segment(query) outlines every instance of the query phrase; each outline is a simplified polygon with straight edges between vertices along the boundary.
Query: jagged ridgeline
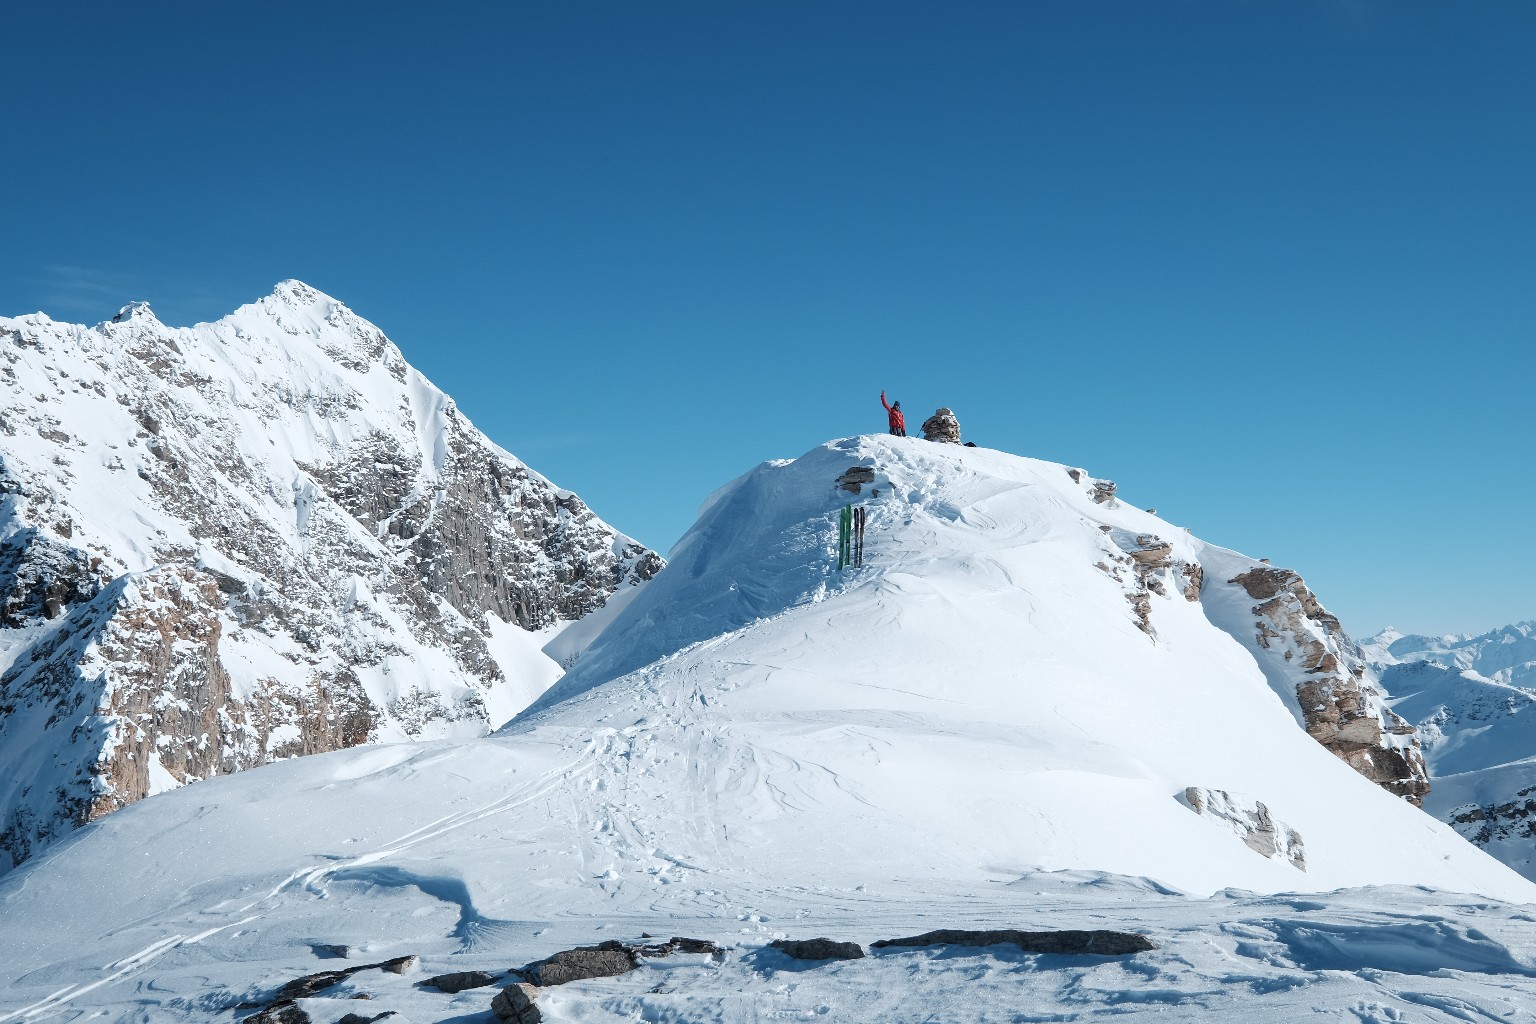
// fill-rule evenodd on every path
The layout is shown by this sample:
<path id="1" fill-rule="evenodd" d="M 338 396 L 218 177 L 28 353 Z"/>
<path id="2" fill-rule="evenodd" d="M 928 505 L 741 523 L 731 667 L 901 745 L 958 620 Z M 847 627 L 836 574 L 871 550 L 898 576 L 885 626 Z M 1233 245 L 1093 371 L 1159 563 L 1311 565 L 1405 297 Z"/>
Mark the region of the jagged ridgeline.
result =
<path id="1" fill-rule="evenodd" d="M 169 329 L 141 302 L 95 328 L 55 322 L 41 314 L 0 321 L 0 718 L 0 870 L 25 859 L 57 836 L 149 794 L 278 759 L 383 739 L 481 735 L 529 704 L 560 672 L 539 650 L 552 628 L 602 608 L 615 593 L 648 580 L 663 566 L 658 555 L 603 523 L 575 494 L 559 489 L 483 436 L 377 327 L 303 283 L 292 281 L 216 323 Z"/>

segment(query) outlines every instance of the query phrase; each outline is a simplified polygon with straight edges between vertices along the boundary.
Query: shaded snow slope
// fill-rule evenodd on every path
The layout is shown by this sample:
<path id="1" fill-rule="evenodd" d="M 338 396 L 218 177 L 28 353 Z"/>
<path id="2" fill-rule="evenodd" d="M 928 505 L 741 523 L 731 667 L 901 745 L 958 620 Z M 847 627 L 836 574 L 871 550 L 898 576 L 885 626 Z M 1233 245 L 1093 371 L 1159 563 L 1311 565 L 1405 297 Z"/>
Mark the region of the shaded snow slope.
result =
<path id="1" fill-rule="evenodd" d="M 768 1012 L 921 1021 L 938 1012 L 918 995 L 945 999 L 940 1019 L 995 1020 L 998 1005 L 1046 1017 L 1149 1002 L 1179 1021 L 1253 1005 L 1281 1021 L 1324 998 L 1395 1008 L 1418 999 L 1506 1012 L 1535 966 L 1524 913 L 1484 897 L 1531 902 L 1536 888 L 1314 742 L 1250 651 L 1176 586 L 1210 549 L 1145 512 L 1100 504 L 1059 465 L 912 440 L 868 437 L 839 442 L 750 473 L 708 507 L 666 571 L 633 598 L 557 687 L 492 738 L 360 749 L 282 763 L 168 794 L 113 815 L 0 882 L 0 914 L 22 926 L 0 933 L 0 977 L 20 1019 L 150 1004 L 160 1020 L 209 1020 L 324 965 L 313 950 L 345 944 L 360 961 L 417 952 L 432 972 L 525 963 L 580 941 L 682 933 L 744 943 L 721 964 L 563 988 L 546 995 L 549 1020 L 753 1020 Z M 1146 927 L 1163 949 L 1128 962 L 918 953 L 818 973 L 779 962 L 759 948 L 769 937 L 829 934 L 863 941 L 940 927 Z M 370 1012 L 401 1008 L 417 1020 L 481 1019 L 490 994 L 448 1001 L 382 980 Z M 832 558 L 837 511 L 848 499 L 868 502 L 867 567 L 838 574 Z M 1387 885 L 1312 898 L 1259 899 L 1223 891 L 1318 892 Z M 855 497 L 832 483 L 856 465 L 874 471 Z M 1463 899 L 1394 884 L 1483 894 Z"/>
<path id="2" fill-rule="evenodd" d="M 71 829 L 153 792 L 272 760 L 378 740 L 480 735 L 524 707 L 561 672 L 539 649 L 561 625 L 601 607 L 612 593 L 652 575 L 661 561 L 479 433 L 380 330 L 329 296 L 293 280 L 213 324 L 168 328 L 141 302 L 95 328 L 59 323 L 41 314 L 0 321 L 0 870 Z"/>

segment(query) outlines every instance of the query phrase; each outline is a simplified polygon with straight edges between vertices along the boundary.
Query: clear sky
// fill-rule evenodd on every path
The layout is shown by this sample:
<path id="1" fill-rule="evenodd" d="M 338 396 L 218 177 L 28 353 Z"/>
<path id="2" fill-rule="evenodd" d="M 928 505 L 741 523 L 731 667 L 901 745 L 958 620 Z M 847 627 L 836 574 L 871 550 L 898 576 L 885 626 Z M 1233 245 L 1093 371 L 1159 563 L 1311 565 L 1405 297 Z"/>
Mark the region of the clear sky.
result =
<path id="1" fill-rule="evenodd" d="M 336 296 L 379 326 L 495 440 L 589 502 L 616 526 L 664 550 L 688 527 L 704 495 L 763 459 L 794 456 L 829 438 L 884 429 L 879 389 L 903 401 L 914 423 L 946 404 L 979 444 L 1081 466 L 1201 537 L 1299 569 L 1351 632 L 1479 630 L 1536 615 L 1531 444 L 1536 298 L 1536 4 L 1521 0 L 1457 4 L 1412 0 L 940 2 L 806 2 L 148 3 L 6 4 L 0 12 L 0 310 L 94 323 L 140 297 L 171 325 L 213 319 L 294 276 Z"/>

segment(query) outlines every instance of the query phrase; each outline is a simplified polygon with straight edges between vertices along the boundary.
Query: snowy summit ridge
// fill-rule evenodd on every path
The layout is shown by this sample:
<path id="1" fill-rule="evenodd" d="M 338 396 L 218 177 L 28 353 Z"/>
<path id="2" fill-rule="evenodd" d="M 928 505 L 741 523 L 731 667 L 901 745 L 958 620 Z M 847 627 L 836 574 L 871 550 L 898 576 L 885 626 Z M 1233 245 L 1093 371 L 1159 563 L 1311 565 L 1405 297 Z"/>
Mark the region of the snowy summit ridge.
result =
<path id="1" fill-rule="evenodd" d="M 141 301 L 94 328 L 55 322 L 43 314 L 0 320 L 0 634 L 0 867 L 20 861 L 70 829 L 156 791 L 278 759 L 377 740 L 482 734 L 528 703 L 560 672 L 540 651 L 540 632 L 598 609 L 615 590 L 650 578 L 661 560 L 484 437 L 378 328 L 317 289 L 293 280 L 215 323 L 170 329 Z"/>
<path id="2" fill-rule="evenodd" d="M 768 462 L 711 497 L 695 526 L 672 551 L 672 566 L 626 606 L 566 676 L 502 731 L 509 735 L 594 721 L 615 727 L 660 706 L 681 735 L 719 732 L 718 758 L 802 765 L 789 789 L 819 764 L 854 801 L 832 816 L 861 818 L 872 858 L 897 834 L 935 834 L 934 846 L 978 842 L 974 822 L 988 818 L 994 862 L 1095 869 L 1152 877 L 1181 888 L 1346 885 L 1381 878 L 1381 858 L 1349 864 L 1361 831 L 1432 826 L 1405 800 L 1426 790 L 1413 730 L 1389 710 L 1353 643 L 1295 574 L 1200 541 L 1155 516 L 1107 497 L 1113 488 L 1077 469 L 980 449 L 867 436 L 833 443 L 791 462 Z M 863 503 L 869 516 L 868 566 L 839 575 L 829 570 L 837 509 L 845 502 Z M 1214 874 L 1195 864 L 1207 841 L 1244 854 Z M 1278 818 L 1305 843 L 1306 855 L 1288 859 L 1283 828 L 1255 823 Z M 1072 855 L 1039 843 L 1036 824 L 1071 838 Z M 1248 819 L 1209 824 L 1229 797 L 1247 807 Z M 1183 838 L 1150 845 L 1170 858 L 1125 843 L 1127 833 Z M 866 480 L 856 494 L 837 486 L 853 471 Z M 1231 838 L 1233 833 L 1269 849 L 1265 860 Z M 1420 865 L 1446 885 L 1455 883 L 1428 862 Z M 1443 829 L 1441 847 L 1466 855 Z"/>

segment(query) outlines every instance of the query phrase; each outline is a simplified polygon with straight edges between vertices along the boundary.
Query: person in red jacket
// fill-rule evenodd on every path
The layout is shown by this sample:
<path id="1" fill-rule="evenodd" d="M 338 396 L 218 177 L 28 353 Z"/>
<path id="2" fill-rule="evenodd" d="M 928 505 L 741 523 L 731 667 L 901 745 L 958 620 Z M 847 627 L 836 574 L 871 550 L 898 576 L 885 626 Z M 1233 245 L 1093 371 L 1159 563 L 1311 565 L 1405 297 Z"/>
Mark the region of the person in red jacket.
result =
<path id="1" fill-rule="evenodd" d="M 889 433 L 896 436 L 906 436 L 904 415 L 899 401 L 888 403 L 883 389 L 880 396 L 882 404 L 888 413 Z"/>

